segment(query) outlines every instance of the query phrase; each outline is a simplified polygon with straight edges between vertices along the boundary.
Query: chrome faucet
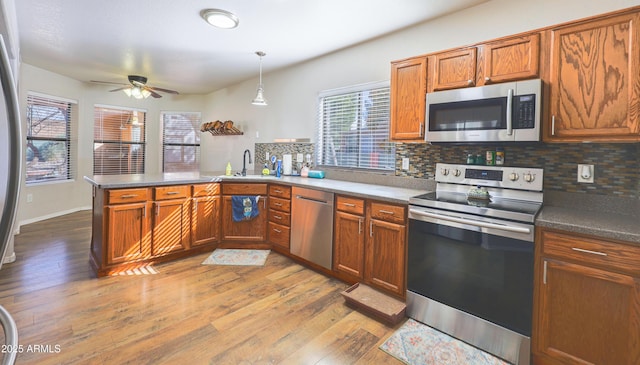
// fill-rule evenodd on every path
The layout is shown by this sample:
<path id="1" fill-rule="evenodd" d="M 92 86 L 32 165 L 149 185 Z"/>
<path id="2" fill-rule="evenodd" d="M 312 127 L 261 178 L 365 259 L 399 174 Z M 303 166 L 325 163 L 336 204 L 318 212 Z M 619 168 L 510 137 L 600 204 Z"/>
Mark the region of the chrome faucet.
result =
<path id="1" fill-rule="evenodd" d="M 251 164 L 252 163 L 250 150 L 248 149 L 246 149 L 243 154 L 243 166 L 242 173 L 241 171 L 242 176 L 246 176 L 246 162 L 245 160 L 246 158 L 247 153 L 249 157 L 249 164 Z"/>

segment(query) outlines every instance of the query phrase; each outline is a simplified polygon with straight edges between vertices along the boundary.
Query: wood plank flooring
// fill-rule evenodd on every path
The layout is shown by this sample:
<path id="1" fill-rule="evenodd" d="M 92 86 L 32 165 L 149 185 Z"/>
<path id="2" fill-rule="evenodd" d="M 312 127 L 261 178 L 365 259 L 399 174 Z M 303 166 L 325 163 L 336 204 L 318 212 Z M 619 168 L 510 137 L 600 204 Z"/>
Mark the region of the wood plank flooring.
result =
<path id="1" fill-rule="evenodd" d="M 306 268 L 272 251 L 264 267 L 245 267 L 201 265 L 208 253 L 156 266 L 157 274 L 95 278 L 88 265 L 91 216 L 87 210 L 21 227 L 21 234 L 15 238 L 17 262 L 4 265 L 0 271 L 0 302 L 13 316 L 17 324 L 22 352 L 18 354 L 18 364 L 402 364 L 377 348 L 400 326 L 389 327 L 346 306 L 340 294 L 348 285 Z"/>

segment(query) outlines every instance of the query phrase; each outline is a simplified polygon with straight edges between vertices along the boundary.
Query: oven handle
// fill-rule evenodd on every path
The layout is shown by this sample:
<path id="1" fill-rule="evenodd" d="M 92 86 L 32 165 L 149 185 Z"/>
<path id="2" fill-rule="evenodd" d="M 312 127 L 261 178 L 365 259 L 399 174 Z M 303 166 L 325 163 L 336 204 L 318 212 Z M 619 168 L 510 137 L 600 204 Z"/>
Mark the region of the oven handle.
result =
<path id="1" fill-rule="evenodd" d="M 529 228 L 515 227 L 511 226 L 468 219 L 433 213 L 420 211 L 416 210 L 410 209 L 410 212 L 414 214 L 432 218 L 444 220 L 458 223 L 472 225 L 480 227 L 497 229 L 505 231 L 528 234 L 532 232 Z"/>

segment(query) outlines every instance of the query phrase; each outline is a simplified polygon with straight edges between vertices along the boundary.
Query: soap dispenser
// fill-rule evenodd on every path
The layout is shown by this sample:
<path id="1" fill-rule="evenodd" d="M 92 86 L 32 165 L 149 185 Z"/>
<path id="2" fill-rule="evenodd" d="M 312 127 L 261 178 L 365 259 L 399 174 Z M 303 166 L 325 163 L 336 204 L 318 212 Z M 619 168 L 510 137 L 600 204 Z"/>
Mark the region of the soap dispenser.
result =
<path id="1" fill-rule="evenodd" d="M 231 176 L 232 172 L 232 168 L 230 163 L 229 161 L 226 167 L 225 175 L 227 176 Z"/>

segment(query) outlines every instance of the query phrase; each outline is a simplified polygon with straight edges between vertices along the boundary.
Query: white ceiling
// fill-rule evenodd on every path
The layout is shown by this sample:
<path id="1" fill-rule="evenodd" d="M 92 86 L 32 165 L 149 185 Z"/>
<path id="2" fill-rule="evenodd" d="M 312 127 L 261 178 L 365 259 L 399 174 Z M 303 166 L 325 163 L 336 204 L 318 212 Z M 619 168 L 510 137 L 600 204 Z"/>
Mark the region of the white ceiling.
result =
<path id="1" fill-rule="evenodd" d="M 265 73 L 313 58 L 381 36 L 433 18 L 481 3 L 488 0 L 106 0 L 15 0 L 22 62 L 82 81 L 97 80 L 112 82 L 126 82 L 126 75 L 133 74 L 148 76 L 148 85 L 177 90 L 184 94 L 205 94 L 250 78 L 257 77 L 259 60 L 254 51 L 264 51 L 263 69 Z M 231 30 L 217 29 L 207 24 L 199 15 L 204 8 L 220 8 L 235 13 L 240 19 L 239 27 Z"/>

